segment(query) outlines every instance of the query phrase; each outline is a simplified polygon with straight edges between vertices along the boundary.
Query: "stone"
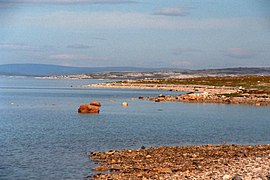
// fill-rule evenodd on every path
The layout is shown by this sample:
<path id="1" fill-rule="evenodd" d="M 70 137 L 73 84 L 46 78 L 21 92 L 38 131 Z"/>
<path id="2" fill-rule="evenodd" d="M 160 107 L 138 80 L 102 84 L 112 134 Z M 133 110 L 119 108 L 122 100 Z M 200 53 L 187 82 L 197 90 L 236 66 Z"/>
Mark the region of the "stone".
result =
<path id="1" fill-rule="evenodd" d="M 108 168 L 104 166 L 98 166 L 92 169 L 94 171 L 108 171 Z"/>
<path id="2" fill-rule="evenodd" d="M 100 110 L 98 106 L 95 106 L 87 104 L 84 104 L 80 105 L 80 106 L 78 110 L 78 113 L 99 113 Z"/>
<path id="3" fill-rule="evenodd" d="M 101 103 L 97 101 L 94 101 L 89 104 L 91 105 L 100 107 L 101 105 Z"/>
<path id="4" fill-rule="evenodd" d="M 157 97 L 164 98 L 165 98 L 165 95 L 161 94 Z"/>
<path id="5" fill-rule="evenodd" d="M 236 175 L 231 179 L 234 180 L 242 180 L 242 177 L 238 175 Z"/>
<path id="6" fill-rule="evenodd" d="M 222 178 L 222 180 L 230 180 L 231 178 L 231 176 L 229 175 L 224 175 Z"/>
<path id="7" fill-rule="evenodd" d="M 145 98 L 141 96 L 140 96 L 137 98 L 143 100 Z"/>
<path id="8" fill-rule="evenodd" d="M 172 173 L 172 172 L 171 168 L 154 168 L 153 170 L 159 173 Z"/>

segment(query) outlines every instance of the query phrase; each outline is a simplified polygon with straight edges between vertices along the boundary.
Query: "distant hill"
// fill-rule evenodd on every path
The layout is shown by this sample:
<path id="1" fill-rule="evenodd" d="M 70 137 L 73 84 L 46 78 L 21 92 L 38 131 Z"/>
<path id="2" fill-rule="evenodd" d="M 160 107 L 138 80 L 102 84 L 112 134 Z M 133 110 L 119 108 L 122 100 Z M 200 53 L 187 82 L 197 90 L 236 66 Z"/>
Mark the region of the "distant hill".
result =
<path id="1" fill-rule="evenodd" d="M 45 64 L 3 64 L 5 65 L 0 65 L 0 75 L 21 76 L 43 76 L 58 75 L 62 75 L 83 74 L 87 73 L 108 72 L 123 72 L 127 71 L 132 72 L 142 72 L 146 71 L 161 70 L 157 68 L 149 68 L 127 67 L 74 67 L 64 66 Z"/>
<path id="2" fill-rule="evenodd" d="M 0 75 L 17 76 L 50 76 L 57 75 L 55 76 L 65 75 L 69 75 L 88 74 L 90 78 L 106 78 L 111 79 L 112 77 L 119 78 L 131 78 L 129 79 L 138 78 L 157 78 L 176 77 L 186 75 L 204 76 L 213 75 L 270 75 L 270 67 L 261 68 L 259 67 L 240 67 L 234 68 L 212 69 L 190 70 L 185 69 L 167 68 L 152 68 L 130 67 L 74 67 L 64 66 L 45 64 L 5 64 L 0 66 Z"/>

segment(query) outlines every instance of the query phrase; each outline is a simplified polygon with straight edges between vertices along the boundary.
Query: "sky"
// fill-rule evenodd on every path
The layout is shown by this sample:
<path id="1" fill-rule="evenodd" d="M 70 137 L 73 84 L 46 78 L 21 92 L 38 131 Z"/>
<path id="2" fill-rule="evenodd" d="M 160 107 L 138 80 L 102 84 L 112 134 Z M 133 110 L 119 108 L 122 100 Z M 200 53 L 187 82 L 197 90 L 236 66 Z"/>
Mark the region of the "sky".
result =
<path id="1" fill-rule="evenodd" d="M 161 68 L 181 68 L 194 69 L 240 67 L 270 67 L 270 0 L 264 0 L 143 0 L 10 0 L 0 0 L 0 64 L 25 63 L 50 64 L 70 66 L 87 67 L 122 66 L 150 67 Z"/>

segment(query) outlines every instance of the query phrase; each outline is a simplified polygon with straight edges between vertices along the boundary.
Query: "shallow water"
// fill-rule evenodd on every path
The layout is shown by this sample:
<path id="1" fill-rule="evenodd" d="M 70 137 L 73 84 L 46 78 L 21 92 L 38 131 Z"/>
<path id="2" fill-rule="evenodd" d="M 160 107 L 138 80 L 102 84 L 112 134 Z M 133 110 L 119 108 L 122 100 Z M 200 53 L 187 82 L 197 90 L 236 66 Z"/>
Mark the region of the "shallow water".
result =
<path id="1" fill-rule="evenodd" d="M 174 103 L 169 102 L 159 103 L 138 100 L 132 101 L 131 98 L 141 96 L 156 96 L 161 93 L 167 94 L 176 92 L 148 90 L 89 89 L 76 88 L 74 86 L 98 82 L 90 80 L 45 79 L 25 78 L 12 78 L 0 77 L 0 179 L 82 179 L 92 173 L 89 169 L 95 166 L 86 154 L 91 151 L 104 151 L 114 149 L 138 148 L 142 146 L 179 145 L 234 143 L 239 144 L 263 144 L 270 143 L 270 114 L 269 107 L 262 107 L 235 105 Z M 94 100 L 100 101 L 102 105 L 100 115 L 77 114 L 77 109 L 80 104 L 87 103 Z M 128 101 L 129 107 L 120 106 L 123 101 Z M 115 102 L 108 101 L 115 100 Z"/>

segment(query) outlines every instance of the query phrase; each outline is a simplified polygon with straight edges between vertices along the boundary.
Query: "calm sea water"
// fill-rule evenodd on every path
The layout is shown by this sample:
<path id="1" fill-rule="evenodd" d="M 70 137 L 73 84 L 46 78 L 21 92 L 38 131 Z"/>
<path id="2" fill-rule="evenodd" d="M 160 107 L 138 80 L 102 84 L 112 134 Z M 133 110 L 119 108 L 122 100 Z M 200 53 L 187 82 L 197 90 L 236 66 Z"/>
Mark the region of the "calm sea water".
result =
<path id="1" fill-rule="evenodd" d="M 131 98 L 141 96 L 156 96 L 161 93 L 168 94 L 173 92 L 146 90 L 89 89 L 75 88 L 75 86 L 99 82 L 92 80 L 39 79 L 31 78 L 14 78 L 0 77 L 0 179 L 82 179 L 93 173 L 89 170 L 95 166 L 92 161 L 88 158 L 87 153 L 91 151 L 104 151 L 114 149 L 139 148 L 143 146 L 177 145 L 212 144 L 230 143 L 243 144 L 263 144 L 270 143 L 270 107 L 263 107 L 232 105 L 173 103 L 159 103 L 137 100 L 132 101 Z M 100 101 L 102 105 L 100 115 L 77 114 L 77 109 L 80 104 L 87 103 L 94 100 Z M 129 107 L 120 106 L 123 101 L 128 101 Z"/>

